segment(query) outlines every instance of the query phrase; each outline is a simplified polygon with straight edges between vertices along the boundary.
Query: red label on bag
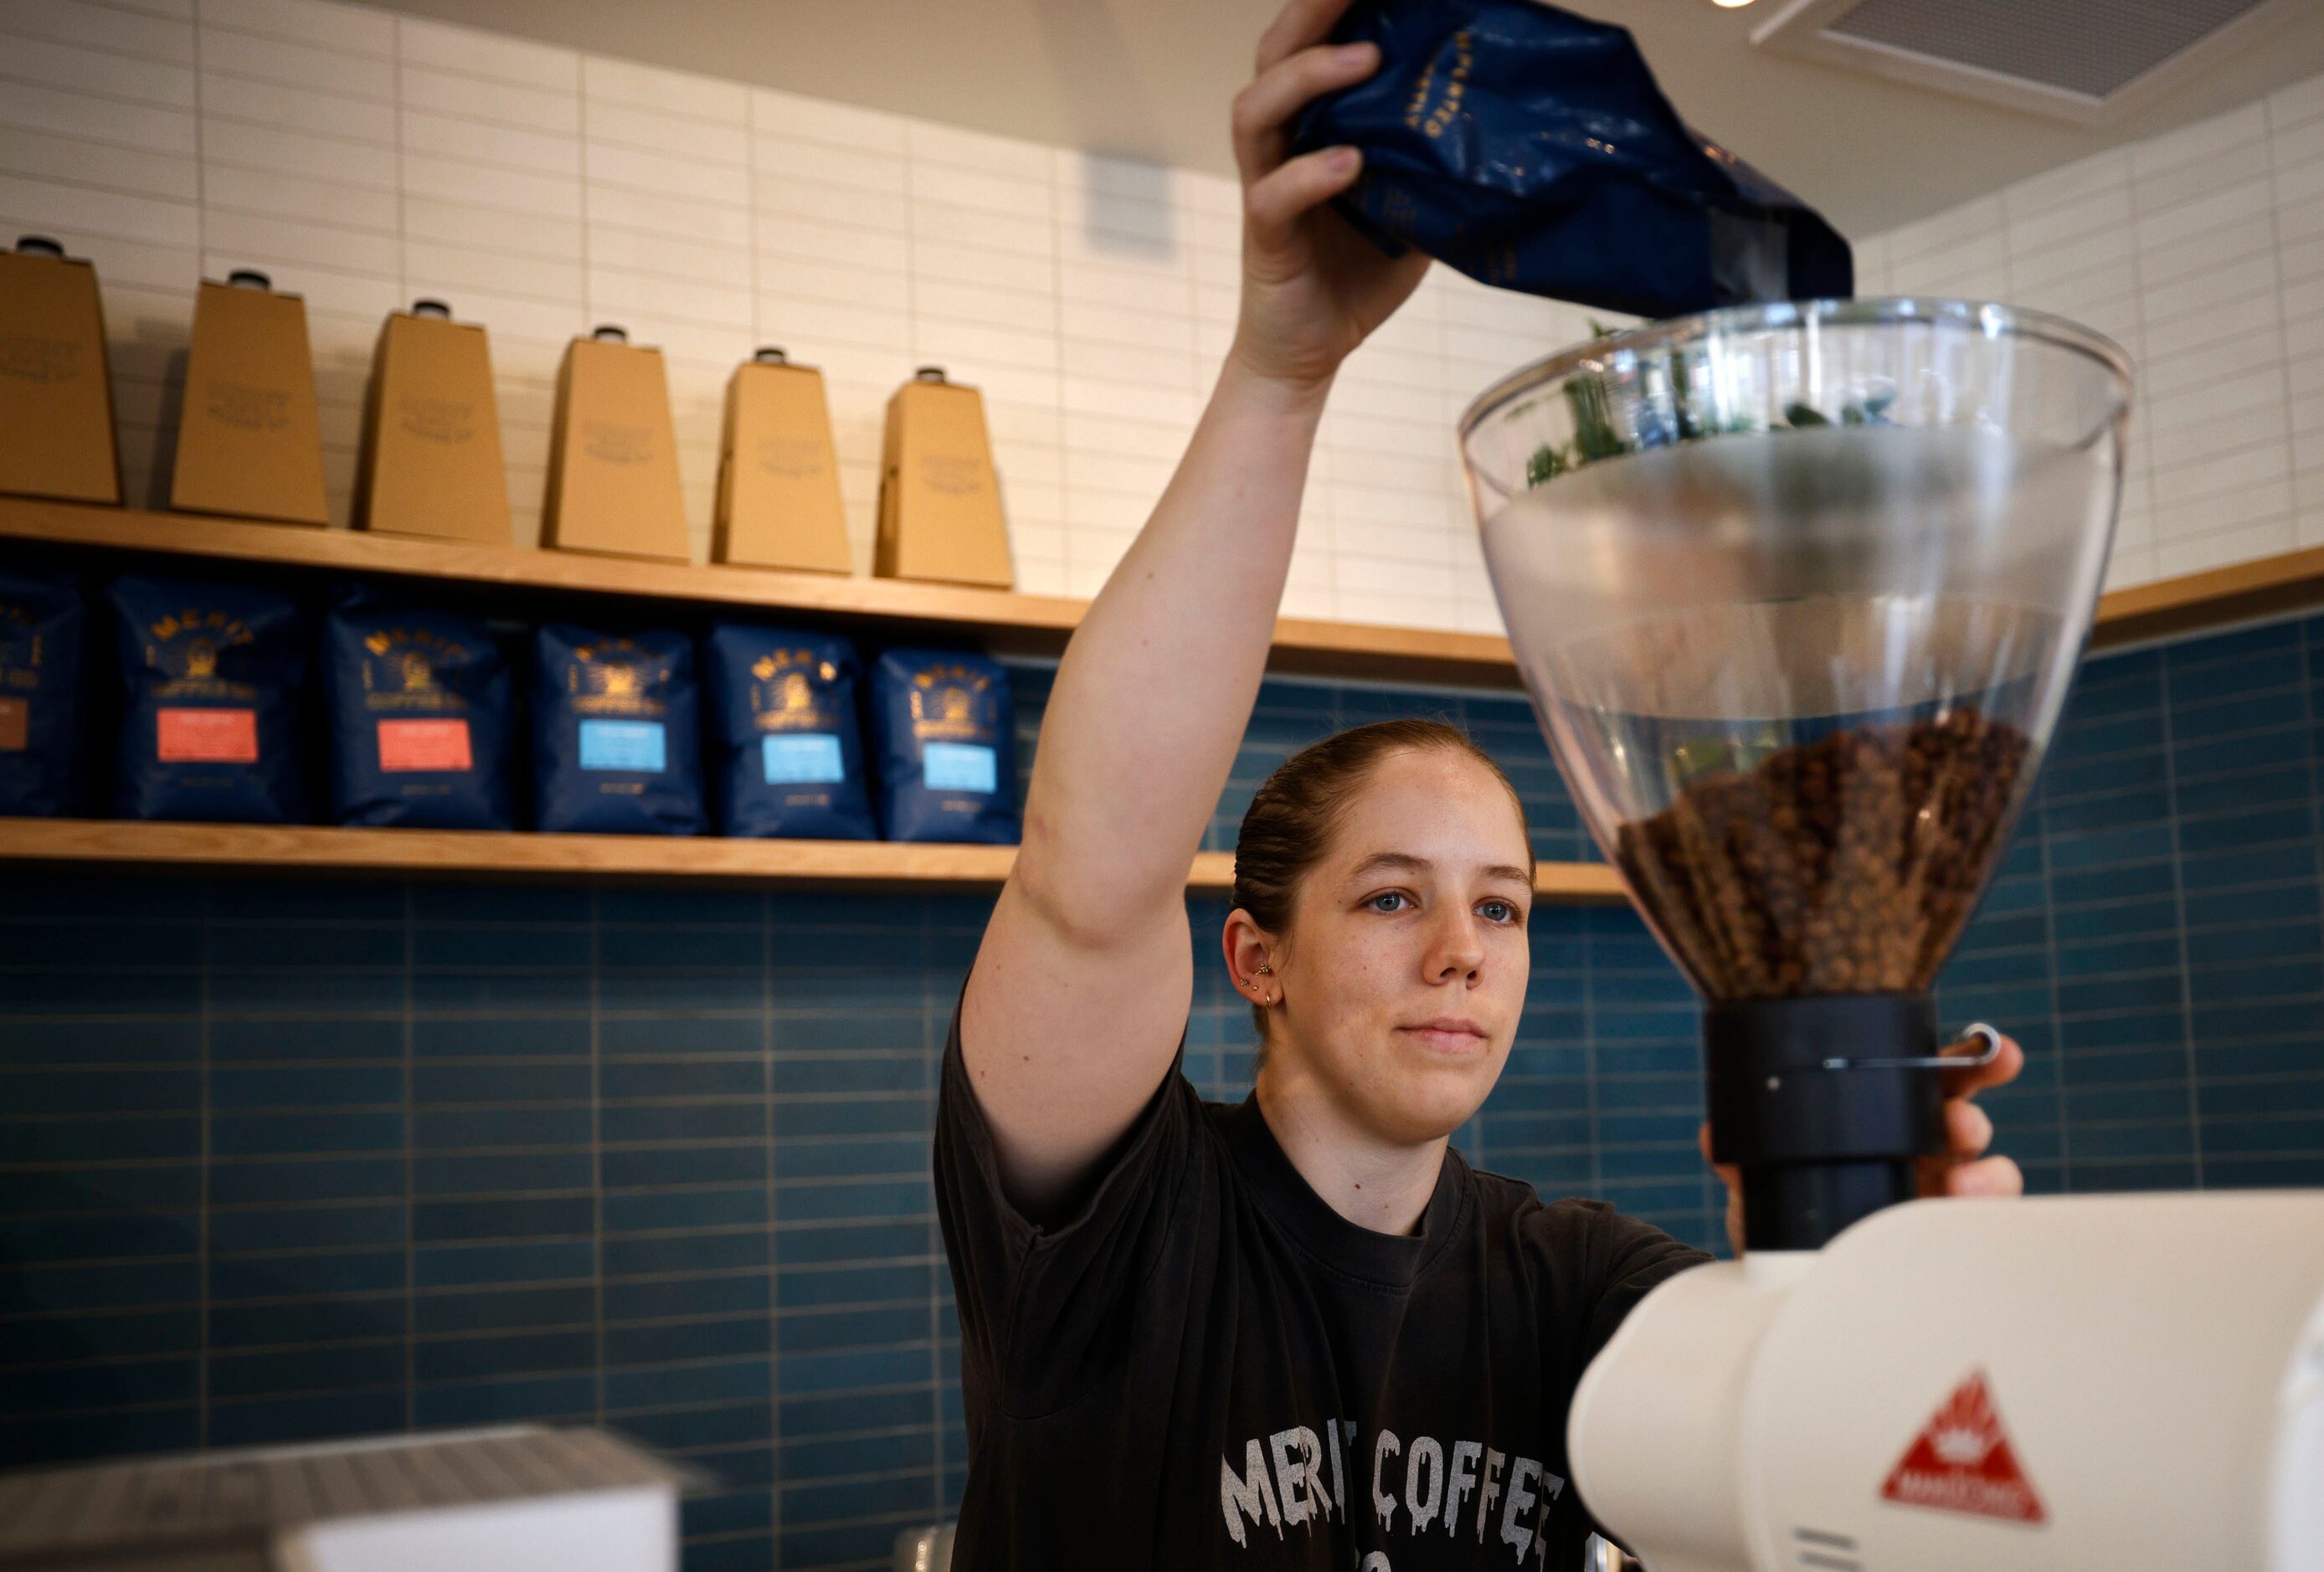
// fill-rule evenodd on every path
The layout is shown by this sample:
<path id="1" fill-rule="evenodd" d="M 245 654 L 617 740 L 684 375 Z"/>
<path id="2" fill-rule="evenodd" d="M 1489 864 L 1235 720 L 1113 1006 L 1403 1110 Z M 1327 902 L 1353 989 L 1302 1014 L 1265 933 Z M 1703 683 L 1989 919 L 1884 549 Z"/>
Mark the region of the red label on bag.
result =
<path id="1" fill-rule="evenodd" d="M 377 740 L 381 770 L 387 772 L 435 771 L 466 771 L 473 768 L 469 725 L 465 718 L 381 720 L 377 723 Z"/>
<path id="2" fill-rule="evenodd" d="M 250 709 L 189 708 L 164 708 L 157 711 L 157 758 L 162 763 L 219 763 L 254 764 L 260 759 L 254 711 Z"/>
<path id="3" fill-rule="evenodd" d="M 1962 1383 L 1930 1420 L 1889 1475 L 1881 1494 L 1884 1499 L 1907 1504 L 2034 1524 L 2046 1521 L 2045 1511 L 2016 1458 L 1980 1370 Z"/>

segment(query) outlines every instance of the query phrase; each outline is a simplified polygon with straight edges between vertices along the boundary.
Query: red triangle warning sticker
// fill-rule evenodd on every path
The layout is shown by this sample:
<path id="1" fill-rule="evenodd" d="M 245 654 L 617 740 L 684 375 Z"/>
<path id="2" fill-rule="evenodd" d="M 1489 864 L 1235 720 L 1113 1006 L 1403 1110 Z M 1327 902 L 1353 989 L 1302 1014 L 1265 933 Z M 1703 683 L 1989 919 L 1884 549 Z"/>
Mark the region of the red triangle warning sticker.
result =
<path id="1" fill-rule="evenodd" d="M 1884 1499 L 1907 1504 L 2034 1524 L 2047 1521 L 2043 1504 L 2016 1458 L 1994 1403 L 1983 1371 L 1975 1372 L 1959 1386 L 1922 1430 L 1889 1475 L 1881 1494 Z"/>

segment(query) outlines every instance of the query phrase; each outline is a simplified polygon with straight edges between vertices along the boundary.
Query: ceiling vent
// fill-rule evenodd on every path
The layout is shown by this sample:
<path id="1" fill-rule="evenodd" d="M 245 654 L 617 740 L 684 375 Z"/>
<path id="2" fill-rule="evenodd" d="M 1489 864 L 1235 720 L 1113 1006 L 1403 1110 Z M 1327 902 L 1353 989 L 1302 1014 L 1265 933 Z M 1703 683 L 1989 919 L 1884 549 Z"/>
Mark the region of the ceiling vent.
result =
<path id="1" fill-rule="evenodd" d="M 2153 100 L 2232 52 L 2248 47 L 2270 28 L 2317 10 L 2315 0 L 1794 0 L 1751 35 L 1759 46 L 2085 124 L 2104 124 Z"/>

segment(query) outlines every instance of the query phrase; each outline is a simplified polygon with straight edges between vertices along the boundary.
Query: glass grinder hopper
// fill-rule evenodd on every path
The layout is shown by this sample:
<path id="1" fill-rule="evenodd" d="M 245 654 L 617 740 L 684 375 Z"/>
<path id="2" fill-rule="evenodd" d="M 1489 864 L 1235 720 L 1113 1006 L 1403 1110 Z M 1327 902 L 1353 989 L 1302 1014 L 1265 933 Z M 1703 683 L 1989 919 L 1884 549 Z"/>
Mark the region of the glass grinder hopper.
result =
<path id="1" fill-rule="evenodd" d="M 1945 1150 L 1932 983 L 2004 849 L 2057 718 L 2096 610 L 2118 498 L 2131 374 L 2121 350 L 2059 318 L 1991 305 L 1894 299 L 1748 306 L 1645 326 L 1571 349 L 1522 370 L 1480 397 L 1462 418 L 1460 437 L 1488 563 L 1524 681 L 1582 816 L 1662 942 L 1702 994 L 1714 1158 L 1743 1167 L 1748 1246 L 1814 1249 L 1863 1215 L 1915 1194 L 1915 1158 Z"/>

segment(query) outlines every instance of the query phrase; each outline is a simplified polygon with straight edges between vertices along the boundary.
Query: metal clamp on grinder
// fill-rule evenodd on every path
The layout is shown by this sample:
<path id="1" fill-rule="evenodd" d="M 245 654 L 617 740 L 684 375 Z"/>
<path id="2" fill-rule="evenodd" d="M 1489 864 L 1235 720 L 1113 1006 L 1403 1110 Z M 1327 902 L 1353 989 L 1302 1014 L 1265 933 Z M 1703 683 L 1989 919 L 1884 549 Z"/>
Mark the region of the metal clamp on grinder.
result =
<path id="1" fill-rule="evenodd" d="M 1947 1151 L 1942 1074 L 1989 1064 L 2000 1053 L 2000 1034 L 1980 1022 L 1940 1053 L 1934 1000 L 1923 995 L 1855 995 L 1711 1003 L 1704 1011 L 1703 1030 L 1713 1161 L 1742 1169 L 1746 1246 L 1754 1250 L 1814 1249 L 1870 1213 L 1918 1196 L 1917 1160 Z M 1865 1057 L 1869 1045 L 1882 1045 L 1892 1056 Z"/>

